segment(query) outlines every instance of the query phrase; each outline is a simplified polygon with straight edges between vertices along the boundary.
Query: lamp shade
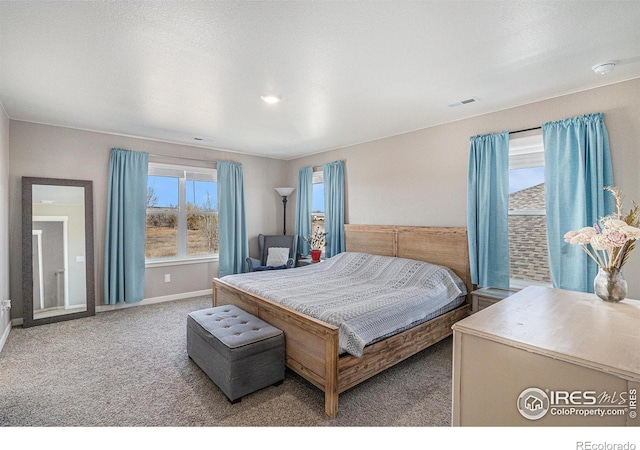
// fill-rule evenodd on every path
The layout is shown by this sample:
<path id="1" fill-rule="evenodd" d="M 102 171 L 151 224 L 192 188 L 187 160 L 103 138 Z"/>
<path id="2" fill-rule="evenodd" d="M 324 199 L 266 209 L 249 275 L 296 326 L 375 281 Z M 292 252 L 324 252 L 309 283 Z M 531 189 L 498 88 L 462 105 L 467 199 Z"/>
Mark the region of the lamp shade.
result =
<path id="1" fill-rule="evenodd" d="M 292 194 L 295 189 L 296 188 L 288 187 L 279 187 L 274 189 L 278 192 L 279 196 L 280 194 L 282 197 L 286 197 Z"/>

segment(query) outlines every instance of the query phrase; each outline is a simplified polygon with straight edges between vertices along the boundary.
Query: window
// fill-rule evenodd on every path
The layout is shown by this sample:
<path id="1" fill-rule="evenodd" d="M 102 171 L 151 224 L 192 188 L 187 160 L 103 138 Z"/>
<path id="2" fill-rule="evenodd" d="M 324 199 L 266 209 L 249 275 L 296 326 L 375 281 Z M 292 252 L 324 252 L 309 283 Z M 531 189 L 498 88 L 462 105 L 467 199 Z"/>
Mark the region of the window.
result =
<path id="1" fill-rule="evenodd" d="M 188 167 L 154 163 L 149 163 L 148 182 L 146 204 L 146 260 L 158 261 L 210 257 L 217 255 L 219 249 L 218 242 L 217 190 L 216 173 L 214 169 Z"/>
<path id="2" fill-rule="evenodd" d="M 312 208 L 311 219 L 312 233 L 316 228 L 320 228 L 321 233 L 325 231 L 325 213 L 324 190 L 324 186 L 323 171 L 318 171 L 313 173 L 312 188 Z"/>
<path id="3" fill-rule="evenodd" d="M 545 183 L 544 152 L 542 138 L 542 134 L 538 135 L 511 139 L 509 155 L 509 215 L 508 219 L 509 233 L 510 283 L 511 287 L 523 287 L 533 284 L 551 285 L 551 279 L 549 267 L 546 228 L 545 199 Z"/>

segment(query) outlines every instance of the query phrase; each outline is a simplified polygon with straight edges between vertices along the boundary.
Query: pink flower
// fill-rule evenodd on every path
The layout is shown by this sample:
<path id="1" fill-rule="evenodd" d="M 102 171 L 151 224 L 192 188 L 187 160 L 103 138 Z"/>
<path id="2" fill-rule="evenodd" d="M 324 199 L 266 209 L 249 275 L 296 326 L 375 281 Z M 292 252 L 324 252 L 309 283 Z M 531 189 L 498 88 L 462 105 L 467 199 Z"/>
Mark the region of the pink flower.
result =
<path id="1" fill-rule="evenodd" d="M 602 233 L 604 237 L 607 244 L 612 247 L 621 247 L 625 244 L 627 240 L 627 236 L 623 233 L 616 229 L 605 229 Z"/>
<path id="2" fill-rule="evenodd" d="M 571 236 L 569 243 L 582 245 L 590 243 L 592 237 L 598 233 L 594 227 L 584 227 L 579 230 L 572 238 Z"/>
<path id="3" fill-rule="evenodd" d="M 568 243 L 570 242 L 570 240 L 578 234 L 578 231 L 573 230 L 575 231 L 570 231 L 565 234 L 564 237 L 564 241 Z"/>

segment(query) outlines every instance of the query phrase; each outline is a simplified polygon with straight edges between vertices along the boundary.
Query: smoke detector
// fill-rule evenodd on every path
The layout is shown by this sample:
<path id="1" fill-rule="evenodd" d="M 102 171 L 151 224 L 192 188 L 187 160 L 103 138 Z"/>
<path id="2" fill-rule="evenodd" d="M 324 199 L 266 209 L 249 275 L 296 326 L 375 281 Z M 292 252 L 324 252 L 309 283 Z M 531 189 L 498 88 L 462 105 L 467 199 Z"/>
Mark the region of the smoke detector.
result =
<path id="1" fill-rule="evenodd" d="M 615 67 L 616 65 L 616 61 L 605 61 L 607 62 L 600 63 L 593 66 L 592 69 L 595 73 L 599 75 L 603 75 L 608 73 L 612 71 Z"/>

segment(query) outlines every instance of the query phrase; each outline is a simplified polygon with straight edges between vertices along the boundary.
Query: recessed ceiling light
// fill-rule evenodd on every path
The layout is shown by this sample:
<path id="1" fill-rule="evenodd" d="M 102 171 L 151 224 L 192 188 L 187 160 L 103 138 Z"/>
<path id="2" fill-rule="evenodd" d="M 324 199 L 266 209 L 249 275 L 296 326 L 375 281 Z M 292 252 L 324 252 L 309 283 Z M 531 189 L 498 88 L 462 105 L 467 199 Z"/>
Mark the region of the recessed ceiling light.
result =
<path id="1" fill-rule="evenodd" d="M 596 74 L 602 75 L 606 74 L 610 72 L 614 69 L 616 65 L 616 61 L 605 61 L 607 62 L 600 63 L 593 66 L 592 69 Z"/>
<path id="2" fill-rule="evenodd" d="M 268 95 L 262 95 L 261 98 L 265 103 L 270 104 L 274 104 L 278 103 L 281 99 L 279 96 L 270 94 L 266 94 Z"/>

